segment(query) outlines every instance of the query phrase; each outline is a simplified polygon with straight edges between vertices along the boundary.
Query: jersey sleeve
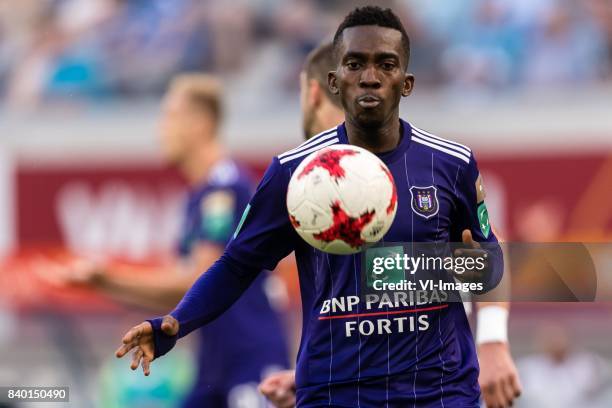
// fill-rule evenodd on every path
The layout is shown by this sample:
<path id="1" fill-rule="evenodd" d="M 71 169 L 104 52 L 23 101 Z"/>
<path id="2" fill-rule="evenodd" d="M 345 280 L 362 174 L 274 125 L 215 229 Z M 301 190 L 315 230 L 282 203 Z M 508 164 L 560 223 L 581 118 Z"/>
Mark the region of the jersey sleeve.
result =
<path id="1" fill-rule="evenodd" d="M 152 325 L 154 340 L 154 358 L 162 356 L 173 348 L 178 338 L 185 336 L 194 330 L 212 321 L 228 309 L 246 290 L 255 279 L 261 271 L 246 264 L 237 263 L 230 259 L 224 253 L 206 272 L 201 275 L 187 292 L 174 310 L 170 314 L 179 322 L 179 332 L 173 336 L 165 334 L 161 329 L 163 317 L 146 320 Z"/>
<path id="2" fill-rule="evenodd" d="M 254 195 L 245 209 L 231 241 L 226 249 L 226 254 L 237 261 L 243 262 L 255 267 L 268 270 L 274 269 L 279 261 L 293 251 L 297 235 L 290 223 L 286 205 L 286 196 L 290 176 L 289 171 L 282 167 L 276 156 L 267 170 Z"/>
<path id="3" fill-rule="evenodd" d="M 503 273 L 503 255 L 496 236 L 491 226 L 485 202 L 485 189 L 478 168 L 476 160 L 472 152 L 469 164 L 463 168 L 456 185 L 456 205 L 451 224 L 450 238 L 452 242 L 462 242 L 462 231 L 466 229 L 471 231 L 474 240 L 483 244 L 483 248 L 488 251 L 491 268 L 483 283 L 485 288 L 484 292 L 493 289 L 501 280 Z"/>

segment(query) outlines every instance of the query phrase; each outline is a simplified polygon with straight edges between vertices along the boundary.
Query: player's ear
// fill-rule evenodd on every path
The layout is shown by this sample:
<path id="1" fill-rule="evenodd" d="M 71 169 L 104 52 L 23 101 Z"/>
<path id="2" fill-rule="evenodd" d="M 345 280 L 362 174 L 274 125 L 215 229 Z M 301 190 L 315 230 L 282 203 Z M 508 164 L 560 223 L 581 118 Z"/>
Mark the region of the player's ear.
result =
<path id="1" fill-rule="evenodd" d="M 329 89 L 333 95 L 337 95 L 339 94 L 339 90 L 337 86 L 337 82 L 336 71 L 329 71 L 328 74 L 328 85 Z"/>
<path id="2" fill-rule="evenodd" d="M 402 92 L 402 97 L 406 97 L 410 95 L 413 89 L 415 80 L 414 75 L 410 73 L 406 73 L 404 77 L 403 87 Z"/>
<path id="3" fill-rule="evenodd" d="M 316 107 L 320 105 L 322 96 L 322 91 L 321 86 L 318 81 L 314 79 L 310 79 L 308 82 L 308 94 L 309 104 Z"/>

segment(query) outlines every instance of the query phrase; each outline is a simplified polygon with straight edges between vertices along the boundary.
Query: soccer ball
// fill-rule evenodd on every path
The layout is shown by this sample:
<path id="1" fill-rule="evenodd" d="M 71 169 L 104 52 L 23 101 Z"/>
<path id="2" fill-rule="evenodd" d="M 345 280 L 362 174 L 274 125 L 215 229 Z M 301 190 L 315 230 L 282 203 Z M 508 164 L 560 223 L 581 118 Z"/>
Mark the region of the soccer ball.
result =
<path id="1" fill-rule="evenodd" d="M 378 157 L 366 150 L 355 146 L 339 144 L 320 149 L 306 157 L 294 172 L 289 183 L 287 195 L 287 207 L 291 223 L 299 235 L 308 243 L 314 247 L 325 252 L 342 255 L 357 253 L 367 246 L 380 240 L 392 225 L 397 209 L 397 195 L 394 180 L 388 168 Z"/>

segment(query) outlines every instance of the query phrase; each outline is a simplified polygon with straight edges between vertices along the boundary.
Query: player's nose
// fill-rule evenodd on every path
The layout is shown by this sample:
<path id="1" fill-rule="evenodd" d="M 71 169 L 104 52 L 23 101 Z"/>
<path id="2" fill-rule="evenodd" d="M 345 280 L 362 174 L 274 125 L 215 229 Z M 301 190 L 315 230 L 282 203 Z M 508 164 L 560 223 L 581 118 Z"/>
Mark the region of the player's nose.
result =
<path id="1" fill-rule="evenodd" d="M 372 66 L 368 66 L 361 73 L 359 85 L 365 88 L 378 88 L 381 86 L 381 82 L 378 76 L 376 69 Z"/>

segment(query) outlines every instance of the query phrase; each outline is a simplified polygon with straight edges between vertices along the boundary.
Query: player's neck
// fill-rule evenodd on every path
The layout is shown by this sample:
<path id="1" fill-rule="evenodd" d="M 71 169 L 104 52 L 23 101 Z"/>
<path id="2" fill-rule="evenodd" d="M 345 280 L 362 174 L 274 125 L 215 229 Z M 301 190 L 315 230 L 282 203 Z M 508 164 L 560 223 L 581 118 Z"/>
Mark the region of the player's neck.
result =
<path id="1" fill-rule="evenodd" d="M 347 117 L 345 123 L 347 137 L 350 144 L 364 148 L 374 153 L 381 153 L 391 151 L 397 147 L 401 139 L 401 128 L 399 118 L 399 112 L 395 112 L 390 119 L 377 128 L 365 127 Z"/>
<path id="2" fill-rule="evenodd" d="M 221 145 L 215 141 L 204 144 L 201 144 L 194 149 L 187 159 L 181 164 L 180 169 L 181 172 L 189 184 L 193 186 L 200 185 L 208 178 L 210 171 L 216 163 L 224 157 L 224 152 Z"/>
<path id="3" fill-rule="evenodd" d="M 344 112 L 328 101 L 323 101 L 320 108 L 316 113 L 316 119 L 313 130 L 313 137 L 314 135 L 332 128 L 340 124 L 344 121 Z"/>

